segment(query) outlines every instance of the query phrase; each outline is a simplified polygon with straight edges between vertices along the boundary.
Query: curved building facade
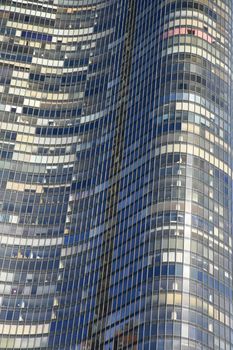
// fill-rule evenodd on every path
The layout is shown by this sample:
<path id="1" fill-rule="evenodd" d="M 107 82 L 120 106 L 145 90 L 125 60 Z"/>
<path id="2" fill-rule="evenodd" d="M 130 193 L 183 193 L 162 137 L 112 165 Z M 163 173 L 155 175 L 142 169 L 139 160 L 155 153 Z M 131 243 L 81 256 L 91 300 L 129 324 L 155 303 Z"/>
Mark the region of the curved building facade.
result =
<path id="1" fill-rule="evenodd" d="M 44 0 L 0 0 L 0 277 L 0 349 L 117 350 L 229 350 L 233 349 L 232 272 L 232 92 L 232 0 Z"/>

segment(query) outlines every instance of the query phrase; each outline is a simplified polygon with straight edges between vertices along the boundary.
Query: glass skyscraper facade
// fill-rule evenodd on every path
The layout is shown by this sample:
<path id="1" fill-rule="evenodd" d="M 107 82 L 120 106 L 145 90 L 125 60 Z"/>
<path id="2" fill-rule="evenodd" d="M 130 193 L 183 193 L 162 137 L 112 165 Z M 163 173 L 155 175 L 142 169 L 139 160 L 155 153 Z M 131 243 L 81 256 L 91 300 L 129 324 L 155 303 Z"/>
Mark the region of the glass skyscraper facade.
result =
<path id="1" fill-rule="evenodd" d="M 101 350 L 233 350 L 232 253 L 232 63 L 232 0 L 0 0 L 0 349 Z"/>

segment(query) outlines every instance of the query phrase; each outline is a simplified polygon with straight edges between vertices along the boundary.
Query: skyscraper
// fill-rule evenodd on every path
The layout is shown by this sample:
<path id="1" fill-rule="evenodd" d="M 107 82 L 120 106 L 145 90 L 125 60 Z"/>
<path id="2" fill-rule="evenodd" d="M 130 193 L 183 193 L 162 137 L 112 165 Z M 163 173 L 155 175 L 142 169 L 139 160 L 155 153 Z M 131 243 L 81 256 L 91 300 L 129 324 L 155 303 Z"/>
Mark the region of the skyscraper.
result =
<path id="1" fill-rule="evenodd" d="M 232 255 L 232 47 L 232 0 L 0 0 L 0 146 L 0 349 L 97 350 L 233 350 Z"/>

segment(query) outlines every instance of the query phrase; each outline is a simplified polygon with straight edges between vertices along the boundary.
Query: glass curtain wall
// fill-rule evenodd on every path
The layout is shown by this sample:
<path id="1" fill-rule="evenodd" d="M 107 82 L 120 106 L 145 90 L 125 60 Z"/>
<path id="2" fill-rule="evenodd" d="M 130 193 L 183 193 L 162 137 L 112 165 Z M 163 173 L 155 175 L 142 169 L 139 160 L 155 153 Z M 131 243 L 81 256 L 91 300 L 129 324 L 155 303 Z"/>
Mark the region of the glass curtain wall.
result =
<path id="1" fill-rule="evenodd" d="M 229 350 L 233 349 L 232 316 L 232 240 L 231 236 L 232 198 L 232 122 L 231 118 L 232 50 L 232 2 L 216 0 L 52 0 L 42 1 L 0 0 L 0 349 L 119 350 Z"/>

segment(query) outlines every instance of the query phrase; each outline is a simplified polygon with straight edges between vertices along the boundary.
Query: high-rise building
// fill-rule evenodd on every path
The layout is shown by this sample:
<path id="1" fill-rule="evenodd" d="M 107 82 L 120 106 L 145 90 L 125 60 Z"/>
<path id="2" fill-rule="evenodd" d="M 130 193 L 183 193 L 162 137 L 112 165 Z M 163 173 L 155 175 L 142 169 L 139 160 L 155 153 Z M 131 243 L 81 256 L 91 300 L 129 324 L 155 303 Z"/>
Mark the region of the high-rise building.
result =
<path id="1" fill-rule="evenodd" d="M 82 350 L 233 350 L 232 239 L 232 69 L 233 65 L 232 0 L 0 0 L 0 279 L 0 349 Z"/>

